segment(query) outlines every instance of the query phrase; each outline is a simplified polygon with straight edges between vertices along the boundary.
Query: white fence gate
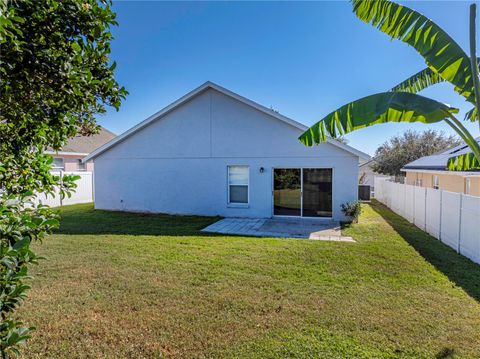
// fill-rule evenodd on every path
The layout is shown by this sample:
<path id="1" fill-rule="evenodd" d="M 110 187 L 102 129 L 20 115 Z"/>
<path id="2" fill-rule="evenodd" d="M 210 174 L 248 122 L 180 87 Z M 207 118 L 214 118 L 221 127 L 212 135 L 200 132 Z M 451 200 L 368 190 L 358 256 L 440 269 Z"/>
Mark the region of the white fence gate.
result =
<path id="1" fill-rule="evenodd" d="M 480 264 L 480 198 L 446 191 L 395 183 L 382 178 L 375 178 L 375 198 L 415 225 L 475 262 Z"/>
<path id="2" fill-rule="evenodd" d="M 56 207 L 64 205 L 76 204 L 83 203 L 93 202 L 93 172 L 61 172 L 60 175 L 77 175 L 81 177 L 75 182 L 77 186 L 70 198 L 66 196 L 65 198 L 61 199 L 58 191 L 53 195 L 48 195 L 41 193 L 36 196 L 35 203 L 41 203 L 47 205 L 51 207 Z"/>

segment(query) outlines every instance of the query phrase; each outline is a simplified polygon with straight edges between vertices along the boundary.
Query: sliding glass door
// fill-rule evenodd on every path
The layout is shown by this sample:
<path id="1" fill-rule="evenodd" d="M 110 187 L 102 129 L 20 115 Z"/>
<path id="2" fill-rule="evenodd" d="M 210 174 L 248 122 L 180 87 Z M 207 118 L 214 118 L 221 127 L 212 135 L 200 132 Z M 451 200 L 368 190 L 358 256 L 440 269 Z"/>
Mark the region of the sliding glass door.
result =
<path id="1" fill-rule="evenodd" d="M 279 216 L 329 217 L 332 217 L 332 169 L 308 168 L 290 168 L 286 169 L 274 169 L 273 190 L 273 202 L 274 206 L 273 210 L 273 214 Z"/>
<path id="2" fill-rule="evenodd" d="M 303 217 L 332 217 L 332 169 L 303 169 Z"/>
<path id="3" fill-rule="evenodd" d="M 287 216 L 301 216 L 301 169 L 274 169 L 274 188 L 273 192 L 274 198 L 274 215 Z"/>

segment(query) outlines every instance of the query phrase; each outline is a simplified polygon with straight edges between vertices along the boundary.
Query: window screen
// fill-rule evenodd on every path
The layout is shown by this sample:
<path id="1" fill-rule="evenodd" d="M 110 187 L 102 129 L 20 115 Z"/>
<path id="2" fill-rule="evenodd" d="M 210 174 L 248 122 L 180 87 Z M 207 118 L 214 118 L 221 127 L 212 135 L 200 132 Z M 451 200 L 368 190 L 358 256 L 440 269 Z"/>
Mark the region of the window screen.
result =
<path id="1" fill-rule="evenodd" d="M 241 203 L 245 204 L 248 203 L 248 195 L 249 173 L 249 166 L 228 166 L 228 175 L 229 197 L 229 203 Z"/>

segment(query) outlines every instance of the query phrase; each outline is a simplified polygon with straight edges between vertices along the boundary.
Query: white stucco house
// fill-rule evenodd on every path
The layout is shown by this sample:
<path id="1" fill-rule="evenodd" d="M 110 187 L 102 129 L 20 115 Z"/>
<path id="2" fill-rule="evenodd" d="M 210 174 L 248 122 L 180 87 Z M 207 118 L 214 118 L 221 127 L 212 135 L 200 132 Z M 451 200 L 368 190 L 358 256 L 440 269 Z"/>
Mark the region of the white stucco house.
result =
<path id="1" fill-rule="evenodd" d="M 217 215 L 228 217 L 239 217 L 266 218 L 274 216 L 318 217 L 339 220 L 344 219 L 339 206 L 343 203 L 357 200 L 358 191 L 359 159 L 368 160 L 368 155 L 335 140 L 313 147 L 306 147 L 297 139 L 308 127 L 211 82 L 207 82 L 114 139 L 87 156 L 84 161 L 93 160 L 95 164 L 94 181 L 94 194 L 95 208 L 111 210 L 178 214 Z"/>

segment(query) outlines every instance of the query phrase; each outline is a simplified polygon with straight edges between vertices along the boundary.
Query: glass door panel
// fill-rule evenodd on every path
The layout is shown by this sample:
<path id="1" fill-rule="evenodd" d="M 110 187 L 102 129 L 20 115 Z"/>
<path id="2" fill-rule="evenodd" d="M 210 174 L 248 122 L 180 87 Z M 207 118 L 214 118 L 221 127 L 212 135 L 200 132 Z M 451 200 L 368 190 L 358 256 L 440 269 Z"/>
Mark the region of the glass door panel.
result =
<path id="1" fill-rule="evenodd" d="M 301 169 L 274 169 L 274 215 L 289 216 L 301 216 Z"/>
<path id="2" fill-rule="evenodd" d="M 332 217 L 332 169 L 303 169 L 303 217 Z"/>

